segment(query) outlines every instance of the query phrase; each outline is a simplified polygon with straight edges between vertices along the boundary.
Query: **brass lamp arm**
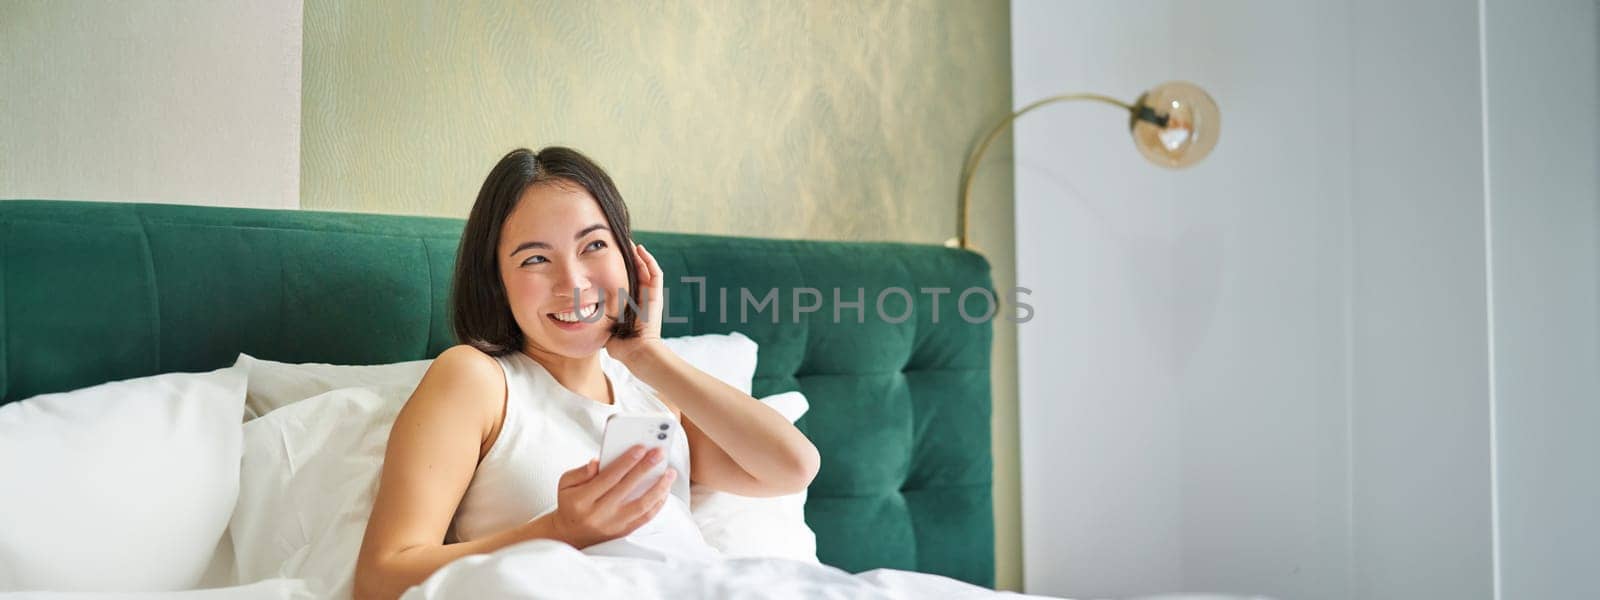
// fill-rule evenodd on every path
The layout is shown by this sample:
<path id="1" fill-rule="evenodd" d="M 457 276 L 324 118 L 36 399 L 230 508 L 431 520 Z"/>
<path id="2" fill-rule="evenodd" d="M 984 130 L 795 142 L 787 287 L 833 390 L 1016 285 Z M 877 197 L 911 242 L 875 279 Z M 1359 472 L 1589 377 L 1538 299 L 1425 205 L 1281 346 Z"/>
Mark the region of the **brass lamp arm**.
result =
<path id="1" fill-rule="evenodd" d="M 1005 129 L 1021 116 L 1037 108 L 1054 103 L 1081 100 L 1097 101 L 1119 107 L 1132 113 L 1135 107 L 1111 97 L 1089 93 L 1078 93 L 1052 96 L 1031 103 L 1012 114 L 991 129 L 968 158 L 963 168 L 962 188 L 959 203 L 960 212 L 959 217 L 960 236 L 956 241 L 959 248 L 970 249 L 969 234 L 969 196 L 977 167 L 982 157 L 993 142 Z"/>

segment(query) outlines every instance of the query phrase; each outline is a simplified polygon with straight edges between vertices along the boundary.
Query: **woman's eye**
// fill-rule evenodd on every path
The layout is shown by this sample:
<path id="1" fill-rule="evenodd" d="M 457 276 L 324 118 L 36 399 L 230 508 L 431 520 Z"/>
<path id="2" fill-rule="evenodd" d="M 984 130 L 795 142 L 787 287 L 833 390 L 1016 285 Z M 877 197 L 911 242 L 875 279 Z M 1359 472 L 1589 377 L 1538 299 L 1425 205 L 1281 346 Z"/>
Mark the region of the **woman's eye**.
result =
<path id="1" fill-rule="evenodd" d="M 525 266 L 547 262 L 548 262 L 546 258 L 540 255 L 534 255 L 523 261 L 522 265 Z"/>
<path id="2" fill-rule="evenodd" d="M 602 240 L 595 240 L 586 246 L 586 251 L 593 251 L 601 249 L 606 247 L 606 243 Z"/>

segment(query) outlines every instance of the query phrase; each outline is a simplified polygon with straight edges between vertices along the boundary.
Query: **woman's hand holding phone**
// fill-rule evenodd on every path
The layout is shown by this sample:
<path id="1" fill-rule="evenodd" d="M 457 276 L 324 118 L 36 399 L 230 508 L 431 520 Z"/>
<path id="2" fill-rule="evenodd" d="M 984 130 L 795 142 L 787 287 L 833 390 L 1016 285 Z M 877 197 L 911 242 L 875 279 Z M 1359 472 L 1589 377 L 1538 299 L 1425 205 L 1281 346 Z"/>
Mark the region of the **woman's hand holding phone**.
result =
<path id="1" fill-rule="evenodd" d="M 625 536 L 646 523 L 660 510 L 667 500 L 676 471 L 669 468 L 646 492 L 632 500 L 626 499 L 630 492 L 647 477 L 654 466 L 666 458 L 661 449 L 646 450 L 643 446 L 634 446 L 620 458 L 600 469 L 599 460 L 592 460 L 582 466 L 563 473 L 558 482 L 558 505 L 552 516 L 552 525 L 558 538 L 579 549 L 595 544 Z"/>

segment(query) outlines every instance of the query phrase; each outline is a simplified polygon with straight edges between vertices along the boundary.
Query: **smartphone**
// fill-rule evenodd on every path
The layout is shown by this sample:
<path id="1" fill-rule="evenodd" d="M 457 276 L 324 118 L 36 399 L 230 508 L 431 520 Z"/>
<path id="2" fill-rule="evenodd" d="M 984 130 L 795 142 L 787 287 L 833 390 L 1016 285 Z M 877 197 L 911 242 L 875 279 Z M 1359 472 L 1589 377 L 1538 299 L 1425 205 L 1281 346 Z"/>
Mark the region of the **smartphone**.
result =
<path id="1" fill-rule="evenodd" d="M 604 429 L 599 460 L 600 468 L 604 469 L 635 445 L 641 446 L 647 451 L 653 448 L 660 448 L 663 459 L 654 465 L 638 485 L 625 496 L 625 501 L 630 501 L 639 497 L 665 473 L 675 440 L 679 433 L 679 424 L 670 413 L 655 414 L 614 414 L 608 417 Z"/>

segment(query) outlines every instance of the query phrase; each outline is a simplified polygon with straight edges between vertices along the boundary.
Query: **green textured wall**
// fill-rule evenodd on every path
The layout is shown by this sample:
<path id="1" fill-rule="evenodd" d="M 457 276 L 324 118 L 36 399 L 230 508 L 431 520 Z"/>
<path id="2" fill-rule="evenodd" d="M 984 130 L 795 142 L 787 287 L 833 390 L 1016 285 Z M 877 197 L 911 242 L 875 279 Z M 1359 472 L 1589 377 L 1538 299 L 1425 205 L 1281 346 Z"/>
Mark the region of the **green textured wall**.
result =
<path id="1" fill-rule="evenodd" d="M 616 179 L 639 229 L 771 237 L 939 243 L 954 234 L 960 166 L 977 137 L 1011 108 L 1010 19 L 1007 2 L 970 0 L 902 2 L 767 2 L 728 0 L 686 2 L 465 1 L 446 4 L 305 0 L 300 206 L 310 209 L 465 217 L 492 162 L 512 147 L 569 144 L 597 159 Z M 997 321 L 995 360 L 995 437 L 998 583 L 1013 590 L 1021 584 L 1016 455 L 1015 326 Z M 1007 290 L 1014 280 L 1010 143 L 1005 140 L 976 183 L 975 237 L 994 265 L 996 285 Z"/>

